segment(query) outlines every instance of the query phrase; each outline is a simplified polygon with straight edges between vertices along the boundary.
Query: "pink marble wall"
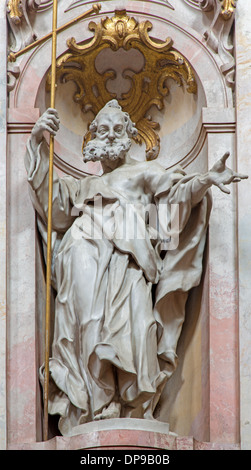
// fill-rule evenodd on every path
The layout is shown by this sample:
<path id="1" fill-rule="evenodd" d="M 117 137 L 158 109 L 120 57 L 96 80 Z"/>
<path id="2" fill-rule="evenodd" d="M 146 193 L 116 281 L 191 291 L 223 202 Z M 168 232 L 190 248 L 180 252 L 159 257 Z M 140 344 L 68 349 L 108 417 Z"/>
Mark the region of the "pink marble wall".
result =
<path id="1" fill-rule="evenodd" d="M 7 172 L 7 188 L 8 243 L 7 254 L 8 260 L 7 277 L 8 299 L 7 342 L 7 382 L 8 442 L 11 443 L 35 441 L 37 437 L 37 391 L 38 384 L 36 350 L 36 342 L 35 265 L 35 216 L 28 192 L 27 179 L 23 160 L 26 142 L 33 120 L 32 113 L 28 119 L 24 109 L 23 112 L 13 113 L 9 109 L 8 163 Z"/>
<path id="2" fill-rule="evenodd" d="M 234 443 L 239 442 L 239 386 L 238 357 L 238 286 L 237 269 L 236 202 L 236 186 L 232 185 L 231 194 L 227 195 L 221 192 L 215 187 L 212 191 L 214 200 L 209 229 L 209 363 L 209 395 L 210 442 L 225 442 Z M 234 133 L 224 134 L 211 134 L 209 145 L 209 168 L 215 162 L 216 156 L 223 155 L 227 149 L 231 150 L 231 159 L 227 164 L 235 169 L 236 163 L 234 149 Z"/>
<path id="3" fill-rule="evenodd" d="M 238 186 L 238 241 L 239 257 L 238 261 L 239 277 L 238 281 L 239 285 L 239 334 L 240 342 L 239 347 L 240 369 L 240 420 L 241 444 L 243 450 L 251 450 L 251 399 L 250 395 L 251 385 L 251 284 L 251 229 L 251 157 L 250 153 L 251 143 L 250 121 L 251 99 L 250 89 L 251 77 L 251 5 L 243 0 L 239 0 L 238 4 L 236 20 L 236 77 L 237 81 L 236 90 L 237 141 L 238 163 L 238 170 L 242 173 L 248 174 L 249 178 L 244 185 Z"/>
<path id="4" fill-rule="evenodd" d="M 240 450 L 239 444 L 233 444 L 201 442 L 196 440 L 190 436 L 181 436 L 177 437 L 172 435 L 164 434 L 158 432 L 123 430 L 110 430 L 108 431 L 97 431 L 72 437 L 56 437 L 46 442 L 28 444 L 10 445 L 8 450 L 75 450 L 79 449 L 92 450 L 118 450 L 123 449 L 130 450 L 186 450 Z"/>
<path id="5" fill-rule="evenodd" d="M 6 387 L 6 316 L 7 297 L 6 274 L 6 266 L 7 262 L 6 255 L 7 231 L 6 214 L 6 174 L 7 152 L 7 121 L 6 117 L 7 107 L 7 82 L 6 78 L 7 68 L 6 64 L 2 59 L 0 70 L 0 146 L 1 150 L 0 155 L 0 385 L 0 449 L 5 449 L 7 441 L 7 434 Z M 2 1 L 0 4 L 0 29 L 1 33 L 0 50 L 0 56 L 4 57 L 6 52 L 7 30 L 5 16 L 5 5 Z"/>

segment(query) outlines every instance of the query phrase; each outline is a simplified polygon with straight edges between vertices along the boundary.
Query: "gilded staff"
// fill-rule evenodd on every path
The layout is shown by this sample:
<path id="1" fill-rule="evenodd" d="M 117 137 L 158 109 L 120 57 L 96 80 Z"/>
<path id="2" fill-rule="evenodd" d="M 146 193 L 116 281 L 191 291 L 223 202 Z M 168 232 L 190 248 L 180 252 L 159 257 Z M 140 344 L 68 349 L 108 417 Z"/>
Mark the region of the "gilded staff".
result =
<path id="1" fill-rule="evenodd" d="M 51 248 L 52 226 L 52 209 L 53 187 L 53 168 L 54 146 L 54 136 L 50 135 L 49 160 L 48 202 L 47 231 L 47 248 L 46 271 L 46 304 L 45 327 L 45 361 L 44 384 L 44 409 L 43 432 L 43 437 L 44 441 L 48 440 L 48 410 L 49 388 L 49 363 L 50 341 L 50 315 L 51 293 L 51 263 L 52 257 Z M 8 58 L 9 61 L 15 61 L 18 56 L 26 52 L 52 37 L 51 73 L 51 94 L 50 107 L 55 108 L 56 71 L 57 34 L 94 12 L 98 13 L 101 8 L 101 4 L 96 4 L 89 10 L 57 29 L 57 0 L 53 0 L 52 32 L 35 42 L 31 44 L 15 54 L 11 53 Z"/>
<path id="2" fill-rule="evenodd" d="M 8 61 L 11 62 L 15 62 L 18 57 L 32 49 L 37 46 L 43 43 L 52 37 L 52 32 L 51 32 L 34 42 L 30 44 L 21 50 L 15 53 L 14 52 L 10 52 L 8 56 Z M 56 29 L 57 34 L 63 31 L 79 21 L 92 14 L 93 12 L 98 13 L 102 6 L 98 3 L 93 5 L 92 8 L 85 12 L 80 15 L 74 19 L 68 22 Z"/>
<path id="3" fill-rule="evenodd" d="M 50 313 L 51 291 L 51 246 L 52 224 L 52 203 L 53 181 L 53 167 L 54 145 L 54 136 L 50 134 L 49 168 L 48 197 L 47 238 L 46 283 L 46 307 L 45 330 L 45 365 L 44 388 L 44 421 L 43 434 L 44 440 L 48 440 L 48 405 L 49 383 L 49 360 L 50 338 Z M 55 108 L 56 69 L 56 59 L 57 37 L 57 0 L 53 0 L 52 36 L 52 46 L 51 69 L 51 99 L 50 104 L 51 108 Z"/>

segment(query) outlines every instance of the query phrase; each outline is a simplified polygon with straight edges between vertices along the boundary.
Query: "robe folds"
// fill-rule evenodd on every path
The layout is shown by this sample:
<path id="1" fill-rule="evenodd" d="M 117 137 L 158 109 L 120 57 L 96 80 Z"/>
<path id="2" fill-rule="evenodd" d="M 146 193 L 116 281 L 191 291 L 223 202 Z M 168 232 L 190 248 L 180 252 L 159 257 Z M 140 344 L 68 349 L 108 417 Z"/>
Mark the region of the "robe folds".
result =
<path id="1" fill-rule="evenodd" d="M 124 165 L 108 174 L 100 176 L 86 176 L 80 179 L 69 176 L 60 178 L 54 171 L 53 180 L 52 284 L 56 292 L 53 345 L 49 365 L 50 373 L 49 414 L 60 414 L 59 429 L 63 435 L 69 434 L 72 427 L 94 419 L 97 414 L 114 399 L 119 399 L 122 405 L 121 417 L 147 417 L 153 412 L 167 379 L 171 376 L 177 365 L 176 349 L 185 315 L 185 306 L 189 290 L 200 283 L 202 271 L 202 261 L 211 206 L 211 197 L 208 188 L 201 190 L 199 174 L 187 175 L 179 166 L 167 171 L 155 161 Z M 48 148 L 44 139 L 34 152 L 28 140 L 25 162 L 32 201 L 38 216 L 38 224 L 44 246 L 47 240 L 48 180 Z M 156 209 L 156 213 L 160 215 L 160 207 L 167 207 L 165 223 L 168 234 L 171 226 L 171 204 L 178 208 L 178 244 L 171 249 L 163 248 L 159 227 L 151 227 L 142 208 L 150 202 Z M 125 234 L 127 227 L 124 221 L 132 220 L 137 219 L 137 236 L 129 237 Z M 134 184 L 141 186 L 146 191 L 139 204 L 135 204 Z M 43 364 L 39 373 L 43 383 Z"/>

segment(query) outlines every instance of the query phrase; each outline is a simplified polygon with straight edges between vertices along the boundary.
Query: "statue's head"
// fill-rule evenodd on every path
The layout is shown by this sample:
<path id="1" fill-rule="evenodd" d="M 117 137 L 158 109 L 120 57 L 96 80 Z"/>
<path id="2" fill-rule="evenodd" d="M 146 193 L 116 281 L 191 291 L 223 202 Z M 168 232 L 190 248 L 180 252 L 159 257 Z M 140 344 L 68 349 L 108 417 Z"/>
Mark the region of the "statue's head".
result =
<path id="1" fill-rule="evenodd" d="M 123 159 L 130 148 L 131 144 L 131 137 L 137 136 L 137 130 L 129 117 L 128 113 L 124 112 L 116 100 L 111 100 L 105 105 L 97 115 L 91 124 L 89 129 L 92 137 L 83 149 L 84 162 L 93 161 L 103 161 Z"/>

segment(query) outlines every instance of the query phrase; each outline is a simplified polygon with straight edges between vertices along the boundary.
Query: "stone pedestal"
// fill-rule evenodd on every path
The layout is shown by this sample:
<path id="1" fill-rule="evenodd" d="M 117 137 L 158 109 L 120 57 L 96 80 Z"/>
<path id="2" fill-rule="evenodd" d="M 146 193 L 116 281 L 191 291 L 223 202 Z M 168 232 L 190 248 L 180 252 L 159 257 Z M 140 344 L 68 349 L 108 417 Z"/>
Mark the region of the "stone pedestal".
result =
<path id="1" fill-rule="evenodd" d="M 78 426 L 74 428 L 70 436 L 57 436 L 45 442 L 34 442 L 12 445 L 9 446 L 8 450 L 81 450 L 90 451 L 113 450 L 139 450 L 137 451 L 162 450 L 240 450 L 239 444 L 223 444 L 200 442 L 189 436 L 182 437 L 170 432 L 168 423 L 146 420 L 121 418 L 123 419 L 111 419 L 97 422 L 93 422 Z"/>

